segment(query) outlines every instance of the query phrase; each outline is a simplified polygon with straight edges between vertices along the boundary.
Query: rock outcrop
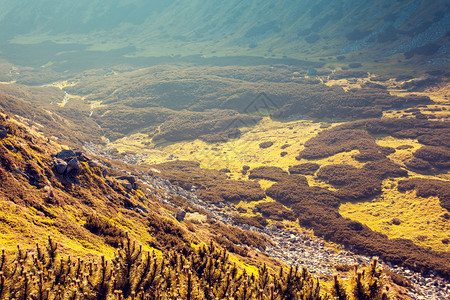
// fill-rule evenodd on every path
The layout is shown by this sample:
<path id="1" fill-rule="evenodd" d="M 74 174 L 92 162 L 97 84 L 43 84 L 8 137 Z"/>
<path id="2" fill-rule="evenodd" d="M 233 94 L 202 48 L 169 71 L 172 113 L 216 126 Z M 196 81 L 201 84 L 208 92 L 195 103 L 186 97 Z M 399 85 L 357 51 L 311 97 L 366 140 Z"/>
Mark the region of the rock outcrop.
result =
<path id="1" fill-rule="evenodd" d="M 54 155 L 53 166 L 55 170 L 59 175 L 72 176 L 72 177 L 78 175 L 81 171 L 81 166 L 80 162 L 89 162 L 92 160 L 84 154 L 81 150 L 63 150 L 58 153 Z"/>

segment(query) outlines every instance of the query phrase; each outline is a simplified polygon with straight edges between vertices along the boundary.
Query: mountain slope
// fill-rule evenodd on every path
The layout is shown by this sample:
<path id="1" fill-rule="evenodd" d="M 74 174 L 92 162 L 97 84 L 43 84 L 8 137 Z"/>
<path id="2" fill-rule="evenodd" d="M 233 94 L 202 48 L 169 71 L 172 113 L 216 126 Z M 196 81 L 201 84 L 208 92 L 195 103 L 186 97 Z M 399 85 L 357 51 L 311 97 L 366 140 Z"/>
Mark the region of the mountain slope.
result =
<path id="1" fill-rule="evenodd" d="M 383 271 L 375 258 L 365 269 L 366 274 L 362 277 L 353 272 L 355 261 L 370 261 L 365 258 L 335 256 L 337 260 L 354 264 L 335 266 L 343 276 L 354 278 L 355 284 L 348 287 L 335 275 L 333 285 L 326 283 L 331 277 L 322 275 L 320 281 L 303 268 L 287 267 L 267 254 L 282 254 L 288 250 L 273 243 L 270 236 L 259 234 L 255 227 L 242 226 L 252 230 L 244 230 L 232 225 L 228 209 L 211 211 L 212 206 L 190 196 L 188 192 L 161 179 L 133 171 L 126 164 L 97 157 L 91 157 L 78 150 L 62 150 L 61 146 L 35 134 L 9 114 L 0 110 L 0 221 L 1 225 L 0 240 L 4 250 L 0 254 L 0 298 L 24 295 L 28 297 L 62 296 L 77 299 L 110 299 L 119 293 L 125 299 L 142 299 L 150 294 L 157 299 L 165 299 L 176 295 L 190 299 L 216 298 L 230 293 L 237 299 L 268 299 L 271 295 L 281 298 L 304 294 L 307 299 L 318 299 L 322 296 L 358 292 L 358 281 L 363 287 L 359 291 L 371 299 L 388 293 L 382 287 L 389 284 L 389 294 L 395 296 L 398 292 L 405 293 L 408 281 L 401 276 Z M 323 243 L 299 233 L 295 227 L 285 228 L 278 225 L 262 232 L 282 233 L 273 238 L 295 240 L 297 247 L 303 247 L 299 237 L 310 247 L 315 242 L 320 251 L 334 256 L 332 248 L 324 249 Z M 214 174 L 221 180 L 226 179 L 215 171 L 205 170 L 206 177 Z"/>
<path id="2" fill-rule="evenodd" d="M 404 52 L 407 59 L 417 55 L 422 62 L 425 56 L 436 62 L 448 62 L 448 33 L 450 29 L 450 15 L 448 2 L 442 0 L 433 2 L 416 0 L 360 2 L 348 0 L 332 1 L 287 0 L 276 3 L 264 0 L 247 2 L 233 1 L 141 1 L 79 1 L 75 3 L 67 1 L 41 1 L 29 4 L 26 0 L 12 2 L 3 0 L 1 4 L 3 11 L 0 15 L 1 39 L 3 43 L 37 44 L 46 41 L 73 45 L 71 50 L 79 51 L 81 46 L 91 50 L 108 51 L 114 49 L 122 49 L 122 54 L 129 56 L 206 55 L 232 56 L 243 55 L 303 58 L 310 57 L 314 58 L 353 53 L 359 60 L 380 59 Z"/>

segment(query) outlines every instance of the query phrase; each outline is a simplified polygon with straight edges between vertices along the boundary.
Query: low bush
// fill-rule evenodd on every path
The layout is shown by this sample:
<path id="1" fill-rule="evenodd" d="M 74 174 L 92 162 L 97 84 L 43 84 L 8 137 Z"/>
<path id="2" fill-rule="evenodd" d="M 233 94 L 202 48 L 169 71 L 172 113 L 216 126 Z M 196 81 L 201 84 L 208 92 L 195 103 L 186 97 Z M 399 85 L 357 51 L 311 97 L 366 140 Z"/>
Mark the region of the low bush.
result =
<path id="1" fill-rule="evenodd" d="M 227 240 L 235 245 L 244 245 L 257 248 L 265 249 L 266 245 L 268 241 L 265 237 L 258 233 L 250 231 L 245 231 L 236 227 L 231 226 L 222 224 L 218 222 L 213 221 L 213 222 L 209 221 L 210 226 L 211 228 L 211 232 L 215 232 L 215 237 L 223 237 Z"/>
<path id="2" fill-rule="evenodd" d="M 245 224 L 256 227 L 262 229 L 268 225 L 268 223 L 266 219 L 264 217 L 260 216 L 245 217 L 245 216 L 236 215 L 232 217 L 232 218 L 235 223 L 240 225 Z"/>
<path id="3" fill-rule="evenodd" d="M 419 149 L 413 153 L 414 157 L 422 160 L 427 162 L 437 169 L 450 169 L 450 148 L 445 147 L 429 146 L 424 146 Z"/>
<path id="4" fill-rule="evenodd" d="M 294 213 L 290 210 L 286 209 L 281 203 L 275 202 L 264 202 L 262 203 L 258 203 L 255 207 L 264 217 L 272 219 L 277 221 L 281 221 L 286 220 L 295 221 L 296 218 Z"/>
<path id="5" fill-rule="evenodd" d="M 114 247 L 118 247 L 123 239 L 126 235 L 125 231 L 113 225 L 101 217 L 94 215 L 89 215 L 86 220 L 86 222 L 84 225 L 85 228 L 94 234 L 104 237 L 106 243 Z"/>
<path id="6" fill-rule="evenodd" d="M 274 181 L 279 181 L 283 180 L 287 177 L 288 173 L 280 168 L 278 167 L 266 166 L 262 166 L 251 170 L 249 175 L 249 179 L 264 179 Z"/>
<path id="7" fill-rule="evenodd" d="M 302 164 L 296 165 L 289 167 L 289 173 L 292 174 L 310 175 L 314 175 L 316 171 L 320 168 L 320 165 L 315 163 L 306 163 Z"/>
<path id="8" fill-rule="evenodd" d="M 271 147 L 273 144 L 273 142 L 269 141 L 265 141 L 267 142 L 263 142 L 259 144 L 259 146 L 261 149 L 265 149 Z"/>
<path id="9" fill-rule="evenodd" d="M 187 237 L 185 232 L 178 226 L 172 221 L 159 216 L 153 215 L 149 215 L 147 222 L 148 232 L 151 233 L 154 238 L 149 243 L 150 246 L 163 251 L 166 250 L 173 250 L 181 252 L 186 253 L 190 251 L 190 241 Z"/>
<path id="10" fill-rule="evenodd" d="M 298 295 L 305 299 L 321 299 L 319 281 L 309 274 L 306 268 L 291 267 L 286 269 L 280 268 L 280 272 L 270 272 L 265 264 L 258 267 L 258 276 L 250 274 L 229 260 L 229 253 L 218 248 L 212 242 L 207 246 L 203 245 L 186 253 L 181 253 L 174 250 L 164 252 L 163 257 L 159 257 L 153 252 L 144 252 L 141 246 L 126 236 L 110 262 L 103 257 L 75 258 L 65 255 L 58 257 L 58 244 L 50 238 L 46 249 L 38 245 L 33 251 L 34 255 L 27 255 L 31 251 L 18 247 L 17 253 L 0 253 L 0 299 L 89 299 L 103 300 L 112 299 L 135 300 L 152 299 L 224 299 L 230 297 L 237 300 L 273 299 L 293 299 Z"/>
<path id="11" fill-rule="evenodd" d="M 365 131 L 352 129 L 336 130 L 334 128 L 319 133 L 318 135 L 312 138 L 305 143 L 305 149 L 301 151 L 297 159 L 299 160 L 303 158 L 310 159 L 316 159 L 331 156 L 341 152 L 346 152 L 354 150 L 359 150 L 360 154 L 355 156 L 356 159 L 365 160 L 375 160 L 383 158 L 388 154 L 392 152 L 392 149 L 379 146 L 376 144 L 374 138 Z"/>

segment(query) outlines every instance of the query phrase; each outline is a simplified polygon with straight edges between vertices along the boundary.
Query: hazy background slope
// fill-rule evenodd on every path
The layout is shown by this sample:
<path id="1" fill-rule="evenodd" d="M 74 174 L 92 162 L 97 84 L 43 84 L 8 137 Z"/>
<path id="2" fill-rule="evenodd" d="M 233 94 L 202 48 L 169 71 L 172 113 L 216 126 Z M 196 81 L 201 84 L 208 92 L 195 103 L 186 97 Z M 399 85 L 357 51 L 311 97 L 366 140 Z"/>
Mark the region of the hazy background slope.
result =
<path id="1" fill-rule="evenodd" d="M 333 1 L 287 0 L 274 2 L 265 0 L 245 1 L 183 1 L 179 0 L 163 1 L 157 0 L 97 1 L 13 1 L 1 0 L 0 25 L 0 39 L 5 56 L 15 48 L 4 47 L 13 44 L 38 44 L 45 42 L 82 45 L 89 50 L 107 51 L 121 49 L 120 55 L 135 56 L 199 55 L 212 56 L 250 55 L 254 56 L 306 58 L 353 53 L 358 55 L 362 51 L 360 59 L 388 57 L 398 53 L 405 53 L 408 59 L 416 55 L 424 55 L 439 62 L 448 61 L 450 21 L 449 4 L 446 0 L 430 1 L 410 0 L 388 1 L 359 1 L 345 0 Z M 77 46 L 62 51 L 81 50 Z"/>

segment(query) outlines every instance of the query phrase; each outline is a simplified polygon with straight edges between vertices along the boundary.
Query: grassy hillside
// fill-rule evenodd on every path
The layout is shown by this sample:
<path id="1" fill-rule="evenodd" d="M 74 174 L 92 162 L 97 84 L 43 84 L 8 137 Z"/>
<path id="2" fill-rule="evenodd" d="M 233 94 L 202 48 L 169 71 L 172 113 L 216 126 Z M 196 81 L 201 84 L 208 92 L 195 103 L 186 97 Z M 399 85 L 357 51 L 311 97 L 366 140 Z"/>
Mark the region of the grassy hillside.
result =
<path id="1" fill-rule="evenodd" d="M 358 297 L 378 297 L 396 294 L 398 286 L 389 279 L 381 277 L 383 273 L 375 258 L 371 265 L 364 268 L 365 276 L 358 275 L 363 269 L 340 269 L 341 275 L 352 280 L 350 285 L 344 284 L 338 276 L 324 278 L 320 281 L 309 273 L 306 268 L 289 267 L 256 249 L 263 249 L 272 243 L 267 237 L 253 231 L 242 230 L 214 219 L 209 212 L 193 205 L 175 193 L 154 186 L 128 165 L 98 157 L 91 157 L 79 150 L 69 150 L 32 130 L 8 113 L 0 111 L 1 136 L 0 142 L 0 199 L 2 228 L 0 234 L 2 249 L 0 256 L 0 298 L 16 297 L 47 298 L 70 297 L 74 299 L 147 299 L 171 299 L 178 296 L 187 299 L 209 299 L 232 296 L 236 299 L 261 299 L 302 297 L 306 299 L 325 299 L 336 294 L 360 293 Z M 184 221 L 177 218 L 181 208 L 189 213 Z M 387 284 L 395 288 L 388 291 L 383 286 Z"/>
<path id="2" fill-rule="evenodd" d="M 313 1 L 183 1 L 44 1 L 0 1 L 0 165 L 0 242 L 6 250 L 0 261 L 0 297 L 41 297 L 48 286 L 68 287 L 63 297 L 148 299 L 144 285 L 159 299 L 190 298 L 282 299 L 307 294 L 304 298 L 317 299 L 327 293 L 344 300 L 338 290 L 354 294 L 349 298 L 375 298 L 362 295 L 372 292 L 383 298 L 381 284 L 393 287 L 387 294 L 391 299 L 419 293 L 439 297 L 450 292 L 443 278 L 449 280 L 450 226 L 450 119 L 449 58 L 450 6 L 444 1 Z M 375 266 L 360 275 L 351 265 L 368 259 L 352 253 L 379 257 L 382 265 L 391 264 L 395 272 L 380 280 Z M 306 264 L 321 280 L 317 280 L 304 270 L 286 268 L 283 262 Z M 75 255 L 84 258 L 71 267 L 64 269 L 62 263 Z M 27 262 L 18 277 L 16 261 Z M 150 283 L 149 268 L 161 274 Z M 53 260 L 55 247 L 62 259 Z M 39 254 L 48 242 L 48 254 Z M 344 281 L 331 275 L 336 269 Z M 125 259 L 129 268 L 119 269 Z"/>
<path id="3" fill-rule="evenodd" d="M 3 29 L 0 38 L 4 44 L 3 55 L 15 63 L 24 64 L 21 52 L 33 49 L 42 55 L 28 57 L 29 62 L 70 66 L 67 59 L 83 64 L 89 60 L 91 64 L 98 60 L 106 62 L 125 57 L 158 57 L 199 55 L 207 57 L 217 56 L 221 57 L 246 56 L 323 60 L 336 60 L 336 56 L 346 55 L 352 61 L 390 64 L 398 59 L 423 63 L 430 58 L 434 64 L 446 63 L 449 23 L 449 7 L 445 1 L 426 2 L 418 0 L 357 2 L 346 0 L 333 2 L 304 0 L 300 1 L 286 0 L 275 4 L 269 1 L 261 0 L 243 3 L 236 1 L 219 2 L 215 1 L 119 1 L 98 1 L 80 1 L 76 3 L 44 1 L 31 4 L 21 1 L 14 2 L 2 1 L 3 12 L 0 16 L 0 25 Z"/>

